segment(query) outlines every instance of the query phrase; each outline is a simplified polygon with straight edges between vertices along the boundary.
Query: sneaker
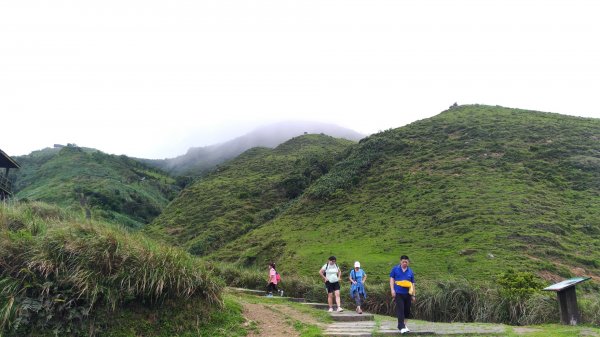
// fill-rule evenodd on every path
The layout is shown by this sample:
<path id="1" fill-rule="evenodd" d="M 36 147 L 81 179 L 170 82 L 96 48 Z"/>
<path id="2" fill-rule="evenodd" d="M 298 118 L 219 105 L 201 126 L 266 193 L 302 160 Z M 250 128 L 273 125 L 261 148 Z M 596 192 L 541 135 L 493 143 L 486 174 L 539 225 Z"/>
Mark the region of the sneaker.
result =
<path id="1" fill-rule="evenodd" d="M 280 296 L 283 297 L 284 291 L 282 290 L 280 290 Z"/>
<path id="2" fill-rule="evenodd" d="M 266 297 L 273 297 L 273 294 L 267 294 Z"/>
<path id="3" fill-rule="evenodd" d="M 329 312 L 333 312 L 333 308 L 331 306 L 328 311 Z"/>
<path id="4" fill-rule="evenodd" d="M 363 313 L 361 308 L 359 307 L 357 308 L 358 314 L 362 314 Z"/>
<path id="5" fill-rule="evenodd" d="M 404 334 L 410 332 L 408 331 L 411 331 L 406 328 L 402 328 L 401 330 L 400 328 L 400 334 Z"/>
<path id="6" fill-rule="evenodd" d="M 409 327 L 405 325 L 406 332 L 410 332 L 411 330 L 408 328 Z"/>
<path id="7" fill-rule="evenodd" d="M 337 312 L 343 312 L 343 309 L 340 307 L 338 307 Z"/>

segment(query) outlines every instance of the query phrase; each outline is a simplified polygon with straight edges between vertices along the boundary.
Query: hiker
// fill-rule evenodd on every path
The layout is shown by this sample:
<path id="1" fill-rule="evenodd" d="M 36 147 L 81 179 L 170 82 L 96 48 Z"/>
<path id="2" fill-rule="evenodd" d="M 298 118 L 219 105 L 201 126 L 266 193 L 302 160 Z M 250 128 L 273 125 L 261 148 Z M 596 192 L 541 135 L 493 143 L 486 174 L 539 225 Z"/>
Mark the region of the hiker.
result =
<path id="1" fill-rule="evenodd" d="M 367 278 L 367 274 L 360 267 L 360 262 L 356 261 L 354 264 L 354 269 L 350 273 L 351 290 L 350 291 L 351 297 L 355 300 L 356 304 L 356 311 L 358 314 L 362 314 L 361 304 L 366 298 L 366 292 L 364 284 Z M 362 302 L 361 299 L 361 294 L 362 296 Z"/>
<path id="2" fill-rule="evenodd" d="M 411 303 L 416 301 L 414 283 L 415 283 L 413 270 L 408 267 L 410 261 L 408 256 L 402 255 L 400 258 L 400 264 L 395 266 L 390 273 L 390 288 L 392 297 L 395 299 L 396 313 L 398 320 L 398 328 L 403 335 L 411 330 L 406 326 L 407 320 L 410 316 Z"/>
<path id="3" fill-rule="evenodd" d="M 274 262 L 270 262 L 272 263 L 269 263 L 269 272 L 267 288 L 267 297 L 273 297 L 273 290 L 281 295 L 279 296 L 283 296 L 283 290 L 278 290 L 277 285 L 280 279 L 279 275 L 276 270 L 276 266 Z"/>
<path id="4" fill-rule="evenodd" d="M 327 263 L 319 270 L 319 274 L 325 283 L 328 295 L 329 312 L 333 312 L 333 298 L 334 294 L 337 306 L 337 312 L 342 312 L 340 297 L 340 285 L 339 281 L 341 277 L 341 271 L 337 265 L 335 256 L 330 256 Z"/>

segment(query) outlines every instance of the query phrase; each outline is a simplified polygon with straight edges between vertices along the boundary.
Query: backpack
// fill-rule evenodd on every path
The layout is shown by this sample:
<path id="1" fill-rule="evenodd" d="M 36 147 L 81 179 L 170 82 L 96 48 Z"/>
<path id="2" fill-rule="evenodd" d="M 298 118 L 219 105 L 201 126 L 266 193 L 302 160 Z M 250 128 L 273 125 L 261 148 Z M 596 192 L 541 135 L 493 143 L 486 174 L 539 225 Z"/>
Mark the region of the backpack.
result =
<path id="1" fill-rule="evenodd" d="M 279 283 L 281 280 L 280 274 L 277 272 L 276 273 L 276 281 Z"/>

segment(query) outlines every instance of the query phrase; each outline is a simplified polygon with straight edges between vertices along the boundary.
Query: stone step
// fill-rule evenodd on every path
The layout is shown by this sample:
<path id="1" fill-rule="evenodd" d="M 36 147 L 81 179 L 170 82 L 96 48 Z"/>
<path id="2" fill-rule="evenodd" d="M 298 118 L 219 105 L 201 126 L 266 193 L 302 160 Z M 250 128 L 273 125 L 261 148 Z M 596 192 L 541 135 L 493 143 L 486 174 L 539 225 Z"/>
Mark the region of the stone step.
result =
<path id="1" fill-rule="evenodd" d="M 436 336 L 436 333 L 432 331 L 427 331 L 411 330 L 410 333 L 403 335 L 404 336 Z M 382 329 L 377 331 L 378 336 L 401 336 L 398 329 L 390 330 Z"/>
<path id="2" fill-rule="evenodd" d="M 331 316 L 334 321 L 341 322 L 351 322 L 366 321 L 370 321 L 374 320 L 374 316 L 371 314 L 367 313 L 359 314 L 353 311 L 345 311 L 340 313 L 336 312 L 331 313 Z"/>
<path id="3" fill-rule="evenodd" d="M 242 288 L 236 288 L 231 287 L 229 290 L 234 292 L 247 294 L 266 297 L 266 292 L 267 291 Z M 283 299 L 289 301 L 301 303 L 306 301 L 304 298 L 284 297 L 274 294 L 272 298 L 275 299 Z"/>
<path id="4" fill-rule="evenodd" d="M 254 295 L 265 295 L 266 293 L 266 291 L 262 290 L 258 290 L 242 288 L 236 288 L 230 287 L 229 289 L 234 292 L 249 294 Z"/>
<path id="5" fill-rule="evenodd" d="M 333 337 L 372 337 L 372 333 L 370 332 L 327 332 L 327 331 L 323 333 L 324 336 Z"/>
<path id="6" fill-rule="evenodd" d="M 376 323 L 373 321 L 360 321 L 358 322 L 335 322 L 330 324 L 329 327 L 336 328 L 336 329 L 343 328 L 371 328 L 375 327 Z"/>
<path id="7" fill-rule="evenodd" d="M 329 308 L 327 303 L 314 303 L 304 302 L 303 305 L 311 306 L 311 307 L 319 309 L 323 309 L 327 310 Z M 335 309 L 336 309 L 335 305 L 334 308 Z"/>

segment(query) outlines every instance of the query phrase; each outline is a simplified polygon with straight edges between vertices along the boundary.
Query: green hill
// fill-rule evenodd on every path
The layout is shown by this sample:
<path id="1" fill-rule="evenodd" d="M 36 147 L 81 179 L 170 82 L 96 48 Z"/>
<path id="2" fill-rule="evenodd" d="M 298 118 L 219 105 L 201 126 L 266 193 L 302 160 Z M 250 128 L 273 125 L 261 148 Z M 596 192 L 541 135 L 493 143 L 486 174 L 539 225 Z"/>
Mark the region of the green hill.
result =
<path id="1" fill-rule="evenodd" d="M 292 139 L 273 149 L 263 148 L 255 148 L 251 149 L 202 178 L 184 190 L 146 230 L 155 237 L 160 237 L 171 243 L 187 247 L 192 253 L 203 255 L 242 235 L 255 229 L 275 217 L 289 206 L 291 200 L 297 197 L 313 182 L 328 171 L 343 153 L 354 142 L 323 135 L 304 135 Z"/>
<path id="2" fill-rule="evenodd" d="M 15 157 L 22 167 L 16 173 L 15 191 L 18 199 L 43 201 L 86 212 L 92 218 L 102 219 L 132 227 L 139 227 L 149 222 L 158 215 L 171 199 L 175 197 L 179 189 L 175 184 L 175 180 L 163 172 L 125 156 L 109 155 L 93 149 L 83 148 L 72 145 L 61 148 L 47 149 L 33 152 L 26 156 Z"/>
<path id="3" fill-rule="evenodd" d="M 549 280 L 575 275 L 588 275 L 600 278 L 600 120 L 569 117 L 555 114 L 488 106 L 473 105 L 454 108 L 433 117 L 400 128 L 387 130 L 364 139 L 351 148 L 347 156 L 307 189 L 301 197 L 270 221 L 211 254 L 211 258 L 241 263 L 262 265 L 265 261 L 276 260 L 282 269 L 312 275 L 329 255 L 335 255 L 346 271 L 354 260 L 360 260 L 367 272 L 371 272 L 374 280 L 384 280 L 400 254 L 410 255 L 416 274 L 429 279 L 447 278 L 452 276 L 476 279 L 489 279 L 510 267 L 534 272 Z"/>

